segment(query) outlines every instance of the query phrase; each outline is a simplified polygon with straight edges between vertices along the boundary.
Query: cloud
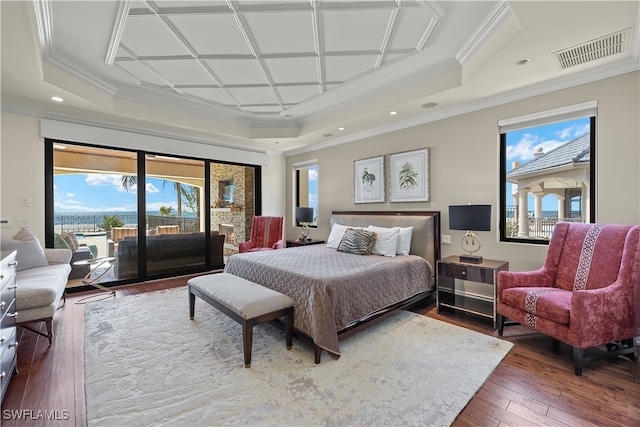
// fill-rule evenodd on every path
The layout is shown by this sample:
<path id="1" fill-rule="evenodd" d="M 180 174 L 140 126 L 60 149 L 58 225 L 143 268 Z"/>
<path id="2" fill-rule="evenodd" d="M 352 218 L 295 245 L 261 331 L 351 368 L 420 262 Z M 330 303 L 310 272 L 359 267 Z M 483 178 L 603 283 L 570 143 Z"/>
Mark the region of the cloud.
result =
<path id="1" fill-rule="evenodd" d="M 151 183 L 146 183 L 145 187 L 147 193 L 158 193 L 161 191 Z"/>
<path id="2" fill-rule="evenodd" d="M 550 140 L 546 140 L 538 135 L 527 133 L 525 133 L 517 144 L 507 146 L 507 150 L 506 157 L 509 162 L 515 159 L 527 162 L 534 158 L 534 153 L 541 148 L 542 152 L 546 153 L 569 141 L 565 140 L 558 140 L 554 139 Z"/>
<path id="3" fill-rule="evenodd" d="M 313 168 L 315 169 L 309 169 L 308 176 L 309 181 L 317 181 L 318 177 L 318 173 L 317 169 Z"/>
<path id="4" fill-rule="evenodd" d="M 127 191 L 122 185 L 123 179 L 123 175 L 105 174 L 88 174 L 85 181 L 88 185 L 95 186 L 110 186 L 120 192 L 125 192 L 136 193 L 137 189 L 135 185 Z"/>
<path id="5" fill-rule="evenodd" d="M 75 196 L 75 194 L 70 192 L 65 195 L 70 198 L 76 197 Z"/>

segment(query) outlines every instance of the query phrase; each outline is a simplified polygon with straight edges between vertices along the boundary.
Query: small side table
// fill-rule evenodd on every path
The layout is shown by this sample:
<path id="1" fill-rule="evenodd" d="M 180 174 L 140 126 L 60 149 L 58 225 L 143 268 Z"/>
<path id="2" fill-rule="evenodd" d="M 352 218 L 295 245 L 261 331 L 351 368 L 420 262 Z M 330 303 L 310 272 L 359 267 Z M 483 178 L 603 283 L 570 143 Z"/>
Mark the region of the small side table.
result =
<path id="1" fill-rule="evenodd" d="M 320 244 L 324 244 L 326 240 L 305 239 L 307 240 L 294 239 L 290 239 L 292 240 L 286 240 L 286 247 L 288 248 L 293 247 L 304 246 Z"/>
<path id="2" fill-rule="evenodd" d="M 496 329 L 497 287 L 497 277 L 499 271 L 508 271 L 509 263 L 505 261 L 485 259 L 481 264 L 475 264 L 460 262 L 458 256 L 451 256 L 437 261 L 436 299 L 437 313 L 443 306 L 493 319 L 493 328 Z M 460 285 L 460 280 L 478 283 L 476 287 L 481 288 L 481 292 L 466 292 L 466 290 L 457 289 L 456 285 Z"/>
<path id="3" fill-rule="evenodd" d="M 90 302 L 116 297 L 116 292 L 99 284 L 99 280 L 109 272 L 113 268 L 115 257 L 102 257 L 102 258 L 83 260 L 77 261 L 73 263 L 74 266 L 95 265 L 94 269 L 90 269 L 89 273 L 82 279 L 83 283 L 90 285 L 104 292 L 104 294 L 89 295 L 89 296 L 82 298 L 75 302 L 77 304 L 84 304 Z M 93 270 L 99 268 L 106 264 L 106 268 L 102 272 L 92 279 L 90 277 Z"/>

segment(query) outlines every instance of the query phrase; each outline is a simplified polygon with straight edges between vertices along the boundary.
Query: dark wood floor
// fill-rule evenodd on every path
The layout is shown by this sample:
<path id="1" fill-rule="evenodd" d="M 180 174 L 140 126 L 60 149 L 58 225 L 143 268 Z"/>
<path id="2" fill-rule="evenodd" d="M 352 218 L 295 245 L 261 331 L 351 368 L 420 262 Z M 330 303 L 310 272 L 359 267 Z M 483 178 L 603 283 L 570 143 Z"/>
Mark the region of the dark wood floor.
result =
<path id="1" fill-rule="evenodd" d="M 557 353 L 553 351 L 551 339 L 516 326 L 505 329 L 505 337 L 516 345 L 455 421 L 455 426 L 640 426 L 640 362 L 633 362 L 624 357 L 596 362 L 586 366 L 581 377 L 576 377 L 573 372 L 571 348 L 562 345 Z M 51 347 L 46 339 L 30 332 L 21 330 L 18 357 L 19 374 L 13 377 L 2 405 L 1 426 L 86 426 L 84 387 L 84 306 L 75 303 L 83 294 L 72 294 L 56 315 L 54 322 L 55 340 Z M 498 336 L 486 320 L 451 312 L 437 314 L 432 302 L 416 309 L 424 315 L 490 335 Z M 123 287 L 117 290 L 117 299 L 133 294 L 185 285 L 186 277 Z M 17 421 L 10 419 L 13 413 L 40 420 Z M 42 420 L 44 410 L 58 419 L 49 421 Z"/>

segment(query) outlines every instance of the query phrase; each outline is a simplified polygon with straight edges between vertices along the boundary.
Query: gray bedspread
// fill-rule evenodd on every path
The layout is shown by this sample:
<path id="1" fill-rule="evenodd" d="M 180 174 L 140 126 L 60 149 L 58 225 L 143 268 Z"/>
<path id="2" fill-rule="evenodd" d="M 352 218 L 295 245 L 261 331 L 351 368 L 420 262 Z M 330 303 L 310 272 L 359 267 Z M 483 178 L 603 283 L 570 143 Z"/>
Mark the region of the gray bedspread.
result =
<path id="1" fill-rule="evenodd" d="M 337 251 L 321 245 L 312 245 L 278 250 L 236 254 L 229 258 L 225 267 L 225 271 L 290 296 L 295 302 L 295 327 L 311 337 L 317 345 L 336 356 L 340 355 L 337 332 L 353 322 L 388 306 L 402 301 L 415 295 L 432 289 L 432 266 L 423 258 L 414 255 L 391 257 L 354 255 Z"/>

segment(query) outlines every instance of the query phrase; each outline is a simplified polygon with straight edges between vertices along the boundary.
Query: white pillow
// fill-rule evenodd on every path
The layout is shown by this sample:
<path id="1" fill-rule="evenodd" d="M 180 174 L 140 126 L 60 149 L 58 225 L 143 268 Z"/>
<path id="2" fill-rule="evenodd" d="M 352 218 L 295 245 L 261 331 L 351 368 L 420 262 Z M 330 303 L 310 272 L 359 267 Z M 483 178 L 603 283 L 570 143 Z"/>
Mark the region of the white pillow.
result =
<path id="1" fill-rule="evenodd" d="M 371 254 L 395 257 L 397 252 L 400 227 L 381 227 L 370 225 L 364 230 L 375 232 L 377 236 L 371 249 Z"/>
<path id="2" fill-rule="evenodd" d="M 31 233 L 29 229 L 23 228 L 11 239 L 3 238 L 0 244 L 3 251 L 11 251 L 16 250 L 16 260 L 18 263 L 16 267 L 16 271 L 20 271 L 32 268 L 40 267 L 48 265 L 48 261 L 37 237 Z"/>
<path id="3" fill-rule="evenodd" d="M 333 226 L 329 236 L 327 240 L 326 247 L 331 248 L 337 249 L 342 238 L 349 227 L 341 224 L 335 223 Z"/>
<path id="4" fill-rule="evenodd" d="M 409 227 L 400 227 L 399 237 L 398 242 L 397 255 L 405 256 L 409 255 L 411 246 L 412 232 L 414 227 L 413 226 Z"/>

